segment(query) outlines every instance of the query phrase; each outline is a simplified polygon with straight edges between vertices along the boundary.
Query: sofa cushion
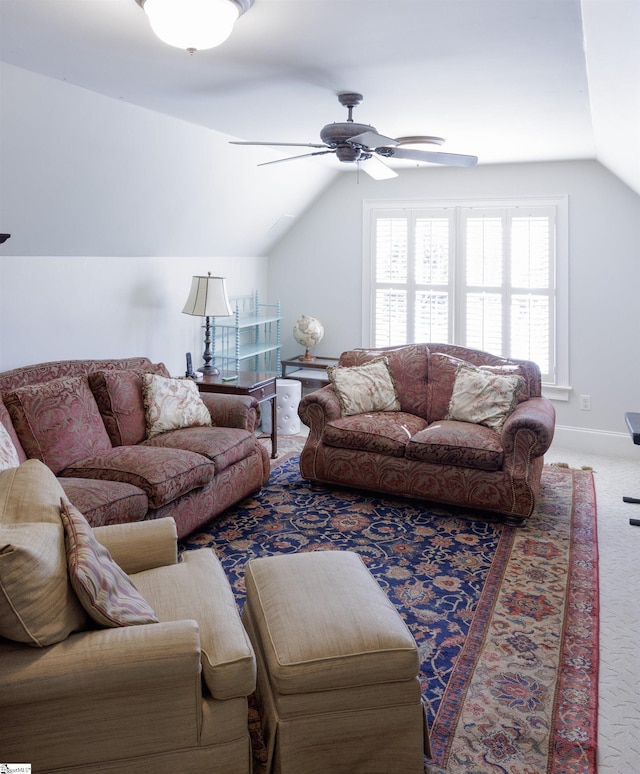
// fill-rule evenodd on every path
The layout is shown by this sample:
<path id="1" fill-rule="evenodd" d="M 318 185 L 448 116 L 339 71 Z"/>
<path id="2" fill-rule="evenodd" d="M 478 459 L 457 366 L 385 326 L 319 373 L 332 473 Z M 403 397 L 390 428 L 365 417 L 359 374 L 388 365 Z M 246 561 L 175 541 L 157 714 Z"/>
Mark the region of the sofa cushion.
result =
<path id="1" fill-rule="evenodd" d="M 63 491 L 52 472 L 38 460 L 28 460 L 18 467 L 0 473 L 0 636 L 37 646 L 45 646 L 65 639 L 72 631 L 85 628 L 86 616 L 69 582 L 64 546 L 64 536 L 59 514 L 59 504 Z"/>
<path id="2" fill-rule="evenodd" d="M 234 596 L 222 566 L 212 550 L 204 548 L 183 553 L 179 564 L 136 573 L 131 577 L 138 590 L 149 601 L 161 622 L 193 619 L 199 623 L 202 671 L 204 680 L 213 697 L 220 700 L 250 695 L 255 689 L 256 670 L 253 649 L 239 617 Z"/>
<path id="3" fill-rule="evenodd" d="M 203 456 L 189 451 L 139 445 L 137 446 L 120 446 L 98 455 L 79 461 L 60 472 L 61 477 L 91 478 L 129 483 L 142 489 L 147 496 L 151 508 L 158 508 L 172 501 L 195 488 L 208 484 L 215 475 L 214 463 Z"/>
<path id="4" fill-rule="evenodd" d="M 413 436 L 407 445 L 405 455 L 409 459 L 430 463 L 473 468 L 490 471 L 501 470 L 504 457 L 499 435 L 489 427 L 456 421 L 440 421 L 431 424 Z"/>
<path id="5" fill-rule="evenodd" d="M 324 428 L 323 443 L 330 446 L 370 452 L 395 457 L 404 456 L 406 446 L 411 437 L 427 426 L 426 421 L 413 415 L 402 412 L 379 412 L 375 413 L 360 414 L 331 421 Z"/>
<path id="6" fill-rule="evenodd" d="M 149 507 L 147 495 L 138 487 L 131 484 L 117 481 L 77 478 L 63 478 L 59 479 L 66 496 L 81 512 L 92 527 L 102 526 L 140 521 L 144 519 Z"/>
<path id="7" fill-rule="evenodd" d="M 39 647 L 50 645 L 63 640 L 73 631 L 84 627 L 86 619 L 70 586 L 64 554 L 62 527 L 48 522 L 7 524 L 0 526 L 0 636 Z"/>
<path id="8" fill-rule="evenodd" d="M 86 376 L 78 377 L 63 377 L 51 381 L 18 388 L 4 395 L 4 400 L 21 443 L 28 457 L 42 460 L 55 474 L 77 461 L 112 448 Z"/>
<path id="9" fill-rule="evenodd" d="M 428 346 L 424 344 L 411 344 L 394 348 L 376 349 L 358 349 L 345 352 L 341 354 L 339 365 L 344 366 L 360 365 L 382 355 L 387 358 L 396 391 L 400 404 L 401 411 L 409 413 L 427 419 L 427 381 L 429 350 Z"/>
<path id="10" fill-rule="evenodd" d="M 61 498 L 60 513 L 65 535 L 66 557 L 71 584 L 84 608 L 95 622 L 106 627 L 113 627 L 139 625 L 159 622 L 153 610 L 137 590 L 128 576 L 113 560 L 109 552 L 93 535 L 92 529 L 82 514 L 65 498 Z"/>
<path id="11" fill-rule="evenodd" d="M 20 462 L 17 450 L 7 430 L 4 425 L 0 422 L 0 471 L 6 470 L 12 468 L 18 467 Z"/>
<path id="12" fill-rule="evenodd" d="M 517 394 L 523 388 L 524 382 L 522 376 L 497 374 L 466 364 L 458 367 L 452 395 L 445 419 L 454 420 L 484 425 L 500 432 L 505 421 L 514 410 L 517 404 Z"/>
<path id="13" fill-rule="evenodd" d="M 458 370 L 461 365 L 473 365 L 461 359 L 445 353 L 432 352 L 429 356 L 427 395 L 428 395 L 428 416 L 429 422 L 444 419 L 447 414 Z M 500 365 L 485 365 L 475 366 L 489 373 L 507 375 L 524 375 L 521 367 L 516 364 L 505 363 Z M 521 402 L 528 399 L 528 390 L 523 379 L 522 387 L 517 394 L 517 401 Z"/>
<path id="14" fill-rule="evenodd" d="M 0 524 L 27 522 L 44 522 L 60 524 L 59 501 L 64 492 L 58 480 L 46 465 L 37 460 L 26 460 L 19 467 L 0 472 Z"/>
<path id="15" fill-rule="evenodd" d="M 161 433 L 180 428 L 198 426 L 211 426 L 211 416 L 200 396 L 197 386 L 191 379 L 174 379 L 152 374 L 144 374 L 142 378 L 142 386 L 145 411 L 147 438 L 151 438 Z"/>
<path id="16" fill-rule="evenodd" d="M 345 367 L 341 366 L 334 366 L 327 368 L 327 373 L 340 402 L 342 417 L 364 413 L 375 412 L 400 411 L 400 405 L 393 382 L 386 357 L 377 357 L 360 366 Z"/>
<path id="17" fill-rule="evenodd" d="M 134 445 L 146 439 L 146 423 L 142 387 L 142 373 L 155 373 L 167 377 L 169 373 L 163 363 L 143 369 L 111 370 L 102 370 L 89 374 L 88 380 L 101 414 L 104 424 L 113 446 Z"/>
<path id="18" fill-rule="evenodd" d="M 156 436 L 142 443 L 147 446 L 183 449 L 203 455 L 214 462 L 217 474 L 234 464 L 248 457 L 255 452 L 257 441 L 253 433 L 237 428 L 217 427 L 213 428 L 199 427 L 189 427 L 175 430 Z"/>

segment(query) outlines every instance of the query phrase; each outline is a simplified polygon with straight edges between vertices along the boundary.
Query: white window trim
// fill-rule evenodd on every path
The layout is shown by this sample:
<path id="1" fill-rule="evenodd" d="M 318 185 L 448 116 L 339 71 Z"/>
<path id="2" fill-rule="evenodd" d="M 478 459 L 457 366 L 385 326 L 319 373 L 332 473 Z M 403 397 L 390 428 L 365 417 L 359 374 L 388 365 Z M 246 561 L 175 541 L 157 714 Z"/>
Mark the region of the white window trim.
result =
<path id="1" fill-rule="evenodd" d="M 371 311 L 372 307 L 371 215 L 374 210 L 385 209 L 394 210 L 444 208 L 448 206 L 463 207 L 513 207 L 518 205 L 553 206 L 557 207 L 556 238 L 556 377 L 554 384 L 543 384 L 543 394 L 553 400 L 568 401 L 571 391 L 569 376 L 569 228 L 569 206 L 568 195 L 503 197 L 485 197 L 450 199 L 386 200 L 363 200 L 362 267 L 362 347 L 372 347 L 373 336 Z"/>

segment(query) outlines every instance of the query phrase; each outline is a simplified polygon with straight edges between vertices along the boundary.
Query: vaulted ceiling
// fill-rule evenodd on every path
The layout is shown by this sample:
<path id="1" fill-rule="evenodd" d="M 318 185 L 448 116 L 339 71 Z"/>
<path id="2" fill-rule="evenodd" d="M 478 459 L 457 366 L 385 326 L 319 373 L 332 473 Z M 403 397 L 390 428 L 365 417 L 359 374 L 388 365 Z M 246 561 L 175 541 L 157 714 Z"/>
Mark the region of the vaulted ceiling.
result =
<path id="1" fill-rule="evenodd" d="M 0 59 L 7 63 L 247 140 L 317 143 L 322 125 L 346 119 L 346 111 L 338 104 L 336 93 L 345 90 L 363 92 L 365 101 L 355 111 L 355 121 L 372 124 L 385 136 L 438 135 L 447 138 L 442 150 L 477 155 L 481 164 L 596 158 L 640 194 L 640 3 L 635 0 L 297 0 L 258 0 L 238 21 L 230 39 L 217 49 L 190 54 L 163 44 L 153 35 L 144 12 L 134 0 L 0 0 Z M 263 149 L 258 158 L 268 161 L 291 155 L 290 149 Z M 336 170 L 346 168 L 332 157 L 312 160 Z M 241 155 L 248 149 L 229 145 L 229 154 Z M 301 185 L 307 162 L 291 161 L 301 166 Z"/>

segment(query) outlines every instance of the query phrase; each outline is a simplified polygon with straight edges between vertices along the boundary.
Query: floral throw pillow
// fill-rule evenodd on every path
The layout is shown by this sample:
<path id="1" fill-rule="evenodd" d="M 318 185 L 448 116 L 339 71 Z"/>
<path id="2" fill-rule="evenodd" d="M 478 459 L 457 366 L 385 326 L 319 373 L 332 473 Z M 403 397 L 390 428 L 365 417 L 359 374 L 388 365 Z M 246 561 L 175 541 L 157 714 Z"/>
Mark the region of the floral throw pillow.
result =
<path id="1" fill-rule="evenodd" d="M 145 411 L 147 438 L 151 438 L 162 433 L 179 428 L 198 426 L 211 426 L 212 422 L 210 413 L 201 398 L 196 384 L 192 380 L 170 378 L 158 375 L 146 373 L 142 377 L 143 396 Z"/>
<path id="2" fill-rule="evenodd" d="M 0 421 L 0 471 L 18 467 L 20 464 L 18 453 L 10 436 L 4 425 Z"/>
<path id="3" fill-rule="evenodd" d="M 521 376 L 498 374 L 470 365 L 465 364 L 458 367 L 452 394 L 445 419 L 484 425 L 500 432 L 507 418 L 514 410 L 517 404 L 518 394 L 523 388 L 525 382 Z"/>
<path id="4" fill-rule="evenodd" d="M 64 529 L 68 571 L 71 584 L 82 606 L 95 622 L 105 627 L 115 627 L 139 625 L 159 622 L 154 611 L 139 593 L 129 577 L 112 558 L 108 550 L 94 538 L 92 529 L 82 514 L 66 498 L 61 498 L 61 518 Z"/>
<path id="5" fill-rule="evenodd" d="M 400 405 L 386 357 L 377 357 L 362 365 L 349 367 L 341 366 L 332 366 L 326 370 L 340 403 L 342 416 L 347 416 L 364 413 L 388 411 L 400 411 Z"/>

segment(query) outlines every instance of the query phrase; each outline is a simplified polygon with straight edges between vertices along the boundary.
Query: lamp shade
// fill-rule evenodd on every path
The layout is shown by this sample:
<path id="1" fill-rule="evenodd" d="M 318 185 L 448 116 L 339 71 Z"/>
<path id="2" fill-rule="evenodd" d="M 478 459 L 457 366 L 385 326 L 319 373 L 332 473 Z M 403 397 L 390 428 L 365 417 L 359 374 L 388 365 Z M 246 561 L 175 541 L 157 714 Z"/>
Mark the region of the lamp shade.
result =
<path id="1" fill-rule="evenodd" d="M 229 316 L 233 314 L 227 295 L 225 278 L 209 276 L 193 276 L 189 295 L 182 312 L 186 314 L 203 317 L 216 316 Z"/>
<path id="2" fill-rule="evenodd" d="M 228 38 L 241 11 L 241 7 L 233 0 L 144 0 L 143 6 L 153 31 L 164 42 L 173 46 L 191 51 L 208 49 L 218 46 Z"/>

